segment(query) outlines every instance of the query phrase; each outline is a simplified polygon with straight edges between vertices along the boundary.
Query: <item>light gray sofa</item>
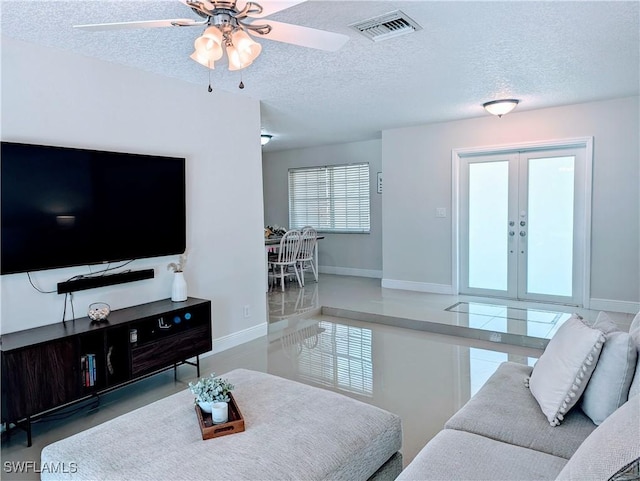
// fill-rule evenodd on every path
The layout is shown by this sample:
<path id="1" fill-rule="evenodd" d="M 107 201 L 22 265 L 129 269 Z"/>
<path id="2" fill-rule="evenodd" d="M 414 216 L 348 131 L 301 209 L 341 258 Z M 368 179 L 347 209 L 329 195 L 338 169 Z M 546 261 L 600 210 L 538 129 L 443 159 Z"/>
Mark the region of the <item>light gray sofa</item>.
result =
<path id="1" fill-rule="evenodd" d="M 597 426 L 582 410 L 579 403 L 565 415 L 560 425 L 552 426 L 525 381 L 532 374 L 533 368 L 512 362 L 504 362 L 470 401 L 445 423 L 444 429 L 428 442 L 397 479 L 401 481 L 434 480 L 574 480 L 578 481 L 598 480 L 605 481 L 640 480 L 640 359 L 630 367 L 635 368 L 636 374 L 630 387 L 628 400 Z M 630 333 L 636 344 L 636 350 L 640 345 L 640 314 L 634 321 Z"/>

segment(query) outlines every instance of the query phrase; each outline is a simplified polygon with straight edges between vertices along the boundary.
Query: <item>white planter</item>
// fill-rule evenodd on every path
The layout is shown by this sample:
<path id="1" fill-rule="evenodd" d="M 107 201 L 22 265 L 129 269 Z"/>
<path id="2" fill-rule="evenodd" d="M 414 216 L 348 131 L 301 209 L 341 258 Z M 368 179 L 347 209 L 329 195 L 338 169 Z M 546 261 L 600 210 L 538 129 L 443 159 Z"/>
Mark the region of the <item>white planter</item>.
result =
<path id="1" fill-rule="evenodd" d="M 208 413 L 212 415 L 212 420 L 214 424 L 220 424 L 228 422 L 228 402 L 202 402 L 198 401 L 197 403 L 204 413 Z"/>
<path id="2" fill-rule="evenodd" d="M 185 301 L 187 298 L 187 286 L 185 278 L 183 272 L 175 272 L 172 287 L 171 301 L 178 302 Z"/>
<path id="3" fill-rule="evenodd" d="M 197 403 L 200 408 L 201 408 L 203 412 L 211 414 L 212 412 L 212 405 L 216 403 L 210 402 L 202 402 L 198 401 Z"/>

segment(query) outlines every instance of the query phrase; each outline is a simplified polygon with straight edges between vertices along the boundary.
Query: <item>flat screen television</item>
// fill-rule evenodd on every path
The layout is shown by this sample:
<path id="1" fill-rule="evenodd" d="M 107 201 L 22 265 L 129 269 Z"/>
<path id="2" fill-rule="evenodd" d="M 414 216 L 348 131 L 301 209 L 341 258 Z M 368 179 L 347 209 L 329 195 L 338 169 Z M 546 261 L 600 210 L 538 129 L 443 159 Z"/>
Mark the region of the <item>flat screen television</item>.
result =
<path id="1" fill-rule="evenodd" d="M 87 265 L 184 253 L 186 243 L 185 158 L 179 158 L 6 142 L 2 142 L 0 155 L 1 215 L 0 272 L 7 274 L 82 265 Z"/>

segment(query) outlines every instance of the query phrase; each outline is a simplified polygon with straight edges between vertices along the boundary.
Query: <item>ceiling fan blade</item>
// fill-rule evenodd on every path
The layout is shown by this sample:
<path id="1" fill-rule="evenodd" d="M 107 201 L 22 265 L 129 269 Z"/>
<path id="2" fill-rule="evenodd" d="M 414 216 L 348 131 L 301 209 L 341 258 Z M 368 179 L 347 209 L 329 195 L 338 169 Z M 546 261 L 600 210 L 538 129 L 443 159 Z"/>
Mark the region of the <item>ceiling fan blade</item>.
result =
<path id="1" fill-rule="evenodd" d="M 257 38 L 262 38 L 316 49 L 330 51 L 337 51 L 348 41 L 350 37 L 346 35 L 297 25 L 274 21 L 266 19 L 256 22 L 251 19 L 247 19 L 243 22 L 251 25 L 264 23 L 271 26 L 271 31 L 267 34 L 261 34 L 248 28 L 248 32 Z"/>
<path id="2" fill-rule="evenodd" d="M 259 14 L 251 14 L 250 16 L 253 18 L 262 18 L 280 11 L 304 2 L 307 0 L 255 0 L 262 8 L 262 12 Z"/>
<path id="3" fill-rule="evenodd" d="M 203 22 L 198 22 L 192 19 L 168 19 L 166 20 L 159 20 L 137 21 L 128 22 L 106 23 L 98 24 L 74 25 L 74 28 L 93 31 L 146 28 L 152 28 L 178 26 L 190 26 L 201 25 Z"/>

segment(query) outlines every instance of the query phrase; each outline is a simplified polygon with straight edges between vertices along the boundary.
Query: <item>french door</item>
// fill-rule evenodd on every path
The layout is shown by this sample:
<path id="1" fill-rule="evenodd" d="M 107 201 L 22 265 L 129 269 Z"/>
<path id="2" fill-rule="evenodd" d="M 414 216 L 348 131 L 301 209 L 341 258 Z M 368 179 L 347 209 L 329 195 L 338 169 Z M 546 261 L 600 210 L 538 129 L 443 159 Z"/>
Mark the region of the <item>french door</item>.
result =
<path id="1" fill-rule="evenodd" d="M 466 154 L 459 157 L 459 232 L 460 292 L 464 294 L 579 305 L 583 304 L 585 238 L 588 234 L 585 218 L 585 179 L 586 149 L 579 147 L 552 149 L 539 149 L 491 154 Z"/>

